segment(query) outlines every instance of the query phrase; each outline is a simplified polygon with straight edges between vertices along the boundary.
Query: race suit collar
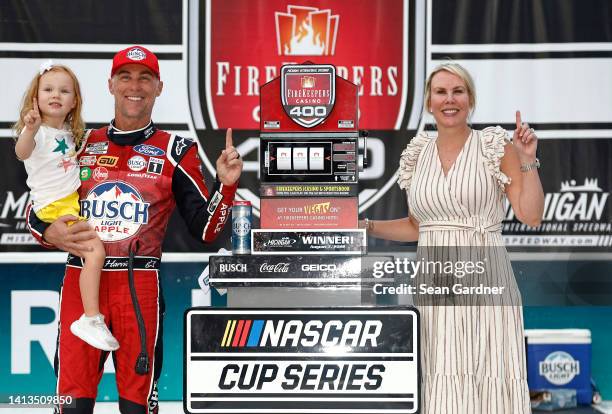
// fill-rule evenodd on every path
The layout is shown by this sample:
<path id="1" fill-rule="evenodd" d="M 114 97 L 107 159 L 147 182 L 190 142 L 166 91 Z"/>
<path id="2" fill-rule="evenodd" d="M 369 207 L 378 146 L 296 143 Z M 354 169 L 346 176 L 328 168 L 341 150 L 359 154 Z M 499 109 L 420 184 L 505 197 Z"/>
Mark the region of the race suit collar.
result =
<path id="1" fill-rule="evenodd" d="M 123 131 L 115 127 L 114 120 L 112 120 L 107 130 L 107 135 L 110 140 L 116 144 L 124 146 L 141 144 L 157 131 L 157 129 L 151 120 L 148 125 L 140 129 L 129 131 Z"/>

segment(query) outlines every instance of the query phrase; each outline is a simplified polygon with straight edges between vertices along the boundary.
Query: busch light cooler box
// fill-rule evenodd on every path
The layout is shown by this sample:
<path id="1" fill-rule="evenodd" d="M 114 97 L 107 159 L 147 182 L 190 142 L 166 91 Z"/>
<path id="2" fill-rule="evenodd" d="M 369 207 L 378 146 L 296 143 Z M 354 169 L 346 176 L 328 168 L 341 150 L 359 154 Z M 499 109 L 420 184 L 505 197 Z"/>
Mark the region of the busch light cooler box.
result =
<path id="1" fill-rule="evenodd" d="M 591 369 L 591 335 L 590 330 L 582 329 L 529 329 L 525 331 L 527 347 L 527 366 L 528 384 L 530 390 L 571 389 L 575 389 L 578 404 L 587 405 L 592 404 Z"/>

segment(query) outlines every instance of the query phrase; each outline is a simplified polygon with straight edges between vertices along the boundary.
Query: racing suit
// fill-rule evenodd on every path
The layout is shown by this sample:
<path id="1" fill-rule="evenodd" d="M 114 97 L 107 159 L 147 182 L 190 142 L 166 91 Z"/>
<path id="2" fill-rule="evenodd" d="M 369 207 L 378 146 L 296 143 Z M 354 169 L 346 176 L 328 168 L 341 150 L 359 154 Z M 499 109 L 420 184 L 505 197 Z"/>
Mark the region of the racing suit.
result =
<path id="1" fill-rule="evenodd" d="M 176 204 L 191 233 L 205 242 L 214 240 L 228 219 L 237 185 L 226 186 L 216 181 L 210 195 L 204 183 L 196 142 L 157 129 L 153 123 L 138 131 L 123 132 L 115 129 L 112 124 L 107 127 L 92 131 L 80 148 L 78 154 L 82 184 L 79 190 L 81 215 L 87 217 L 104 243 L 107 255 L 100 281 L 100 310 L 113 334 L 120 343 L 120 348 L 113 353 L 121 414 L 157 413 L 157 384 L 162 364 L 162 323 L 164 305 L 158 273 L 162 243 L 170 216 Z M 60 296 L 60 318 L 55 365 L 58 395 L 76 398 L 76 407 L 57 406 L 56 411 L 62 413 L 92 413 L 98 386 L 108 353 L 90 346 L 72 334 L 68 328 L 83 312 L 79 286 L 79 277 L 82 265 L 80 258 L 69 255 Z M 30 208 L 27 213 L 28 228 L 41 244 L 51 247 L 41 238 L 47 225 L 39 220 Z"/>

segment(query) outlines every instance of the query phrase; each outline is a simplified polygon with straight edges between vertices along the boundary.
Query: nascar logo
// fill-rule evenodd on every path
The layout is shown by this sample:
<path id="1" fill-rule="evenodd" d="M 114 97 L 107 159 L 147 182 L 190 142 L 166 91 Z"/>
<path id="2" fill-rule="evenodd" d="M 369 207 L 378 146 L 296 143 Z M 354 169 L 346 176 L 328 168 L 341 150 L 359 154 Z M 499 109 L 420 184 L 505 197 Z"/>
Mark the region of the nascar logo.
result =
<path id="1" fill-rule="evenodd" d="M 319 320 L 310 320 L 306 322 L 299 320 L 255 320 L 247 319 L 227 321 L 224 333 L 221 342 L 221 347 L 241 348 L 246 347 L 314 347 L 318 346 L 329 347 L 343 346 L 356 347 L 378 347 L 378 338 L 382 331 L 383 323 L 379 320 L 350 320 L 346 321 L 334 320 L 325 321 Z"/>

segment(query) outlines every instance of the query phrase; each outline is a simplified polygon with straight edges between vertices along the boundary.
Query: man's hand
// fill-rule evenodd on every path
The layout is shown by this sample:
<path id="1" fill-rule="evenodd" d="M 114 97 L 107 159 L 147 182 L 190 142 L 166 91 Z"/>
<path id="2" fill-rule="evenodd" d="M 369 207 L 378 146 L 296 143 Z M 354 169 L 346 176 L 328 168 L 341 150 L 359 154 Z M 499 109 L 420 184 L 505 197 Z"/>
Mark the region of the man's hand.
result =
<path id="1" fill-rule="evenodd" d="M 45 241 L 64 251 L 76 256 L 82 257 L 84 253 L 93 250 L 83 242 L 97 237 L 95 230 L 91 228 L 87 222 L 79 221 L 78 217 L 70 215 L 60 217 L 49 226 L 44 232 L 43 237 Z M 69 226 L 69 222 L 76 222 Z"/>
<path id="2" fill-rule="evenodd" d="M 226 134 L 226 146 L 217 160 L 216 165 L 217 175 L 222 184 L 227 185 L 231 185 L 235 184 L 240 176 L 243 167 L 243 163 L 238 152 L 233 145 L 231 128 L 228 128 Z"/>

